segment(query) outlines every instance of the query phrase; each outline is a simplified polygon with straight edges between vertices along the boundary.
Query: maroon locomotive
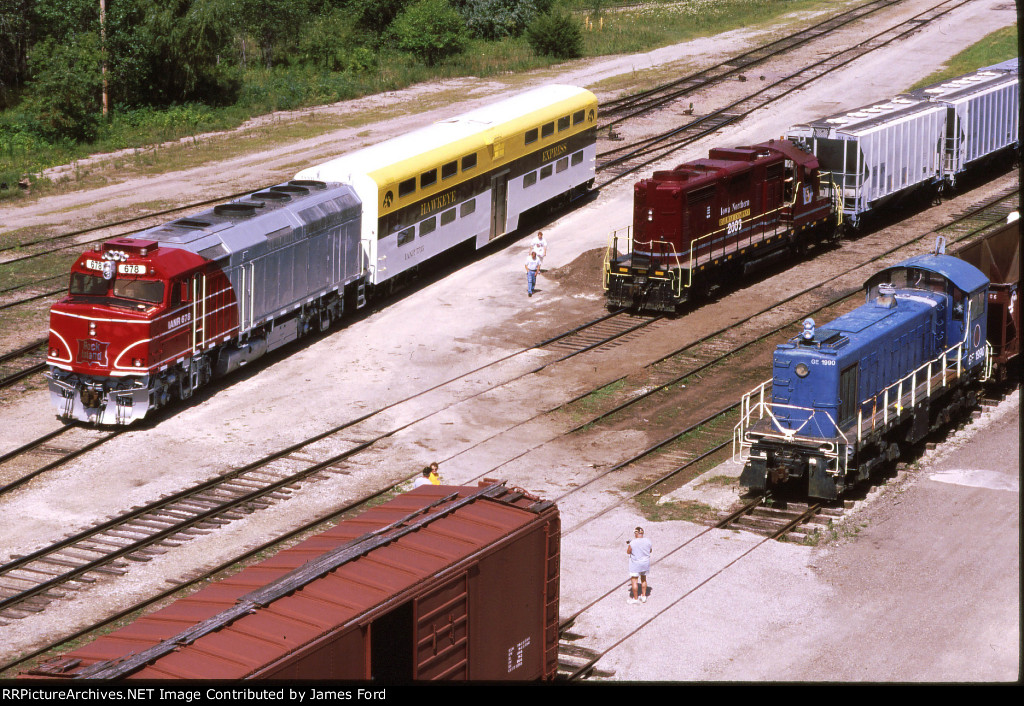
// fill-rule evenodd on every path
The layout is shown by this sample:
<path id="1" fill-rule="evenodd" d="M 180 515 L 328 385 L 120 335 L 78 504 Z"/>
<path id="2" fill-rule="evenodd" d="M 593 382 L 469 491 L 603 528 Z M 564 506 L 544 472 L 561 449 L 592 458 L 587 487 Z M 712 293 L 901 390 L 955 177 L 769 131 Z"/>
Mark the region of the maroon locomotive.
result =
<path id="1" fill-rule="evenodd" d="M 834 190 L 827 174 L 820 173 L 818 159 L 787 140 L 771 140 L 757 145 L 711 150 L 708 158 L 682 164 L 669 171 L 659 171 L 634 186 L 633 226 L 625 236 L 615 234 L 606 259 L 605 282 L 609 305 L 644 310 L 671 312 L 696 293 L 706 295 L 713 286 L 793 253 L 802 253 L 809 245 L 838 235 L 839 212 L 834 206 Z"/>

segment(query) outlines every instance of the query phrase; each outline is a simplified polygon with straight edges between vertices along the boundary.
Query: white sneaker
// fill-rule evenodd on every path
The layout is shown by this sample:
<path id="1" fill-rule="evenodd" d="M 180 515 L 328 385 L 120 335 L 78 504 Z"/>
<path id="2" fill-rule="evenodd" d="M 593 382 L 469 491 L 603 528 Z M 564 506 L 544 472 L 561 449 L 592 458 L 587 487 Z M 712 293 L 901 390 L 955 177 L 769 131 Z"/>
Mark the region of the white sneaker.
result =
<path id="1" fill-rule="evenodd" d="M 646 597 L 645 595 L 641 595 L 639 599 L 639 600 L 641 603 L 645 603 L 646 601 Z"/>
<path id="2" fill-rule="evenodd" d="M 634 598 L 631 597 L 626 601 L 630 604 L 634 604 L 638 603 L 638 600 Z"/>

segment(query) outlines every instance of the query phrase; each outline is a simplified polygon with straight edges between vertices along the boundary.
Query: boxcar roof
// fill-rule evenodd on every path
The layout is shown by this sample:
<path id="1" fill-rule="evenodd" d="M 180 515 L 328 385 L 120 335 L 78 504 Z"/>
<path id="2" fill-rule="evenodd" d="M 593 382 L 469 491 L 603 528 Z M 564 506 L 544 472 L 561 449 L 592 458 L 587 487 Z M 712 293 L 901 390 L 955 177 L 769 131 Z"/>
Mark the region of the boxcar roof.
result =
<path id="1" fill-rule="evenodd" d="M 554 505 L 496 483 L 482 487 L 422 486 L 279 553 L 66 655 L 50 670 L 44 663 L 31 674 L 71 677 L 163 679 L 236 679 L 250 676 L 326 634 L 355 626 L 384 611 L 384 602 L 411 597 L 421 584 L 534 522 Z M 60 671 L 69 659 L 81 660 L 70 669 Z"/>

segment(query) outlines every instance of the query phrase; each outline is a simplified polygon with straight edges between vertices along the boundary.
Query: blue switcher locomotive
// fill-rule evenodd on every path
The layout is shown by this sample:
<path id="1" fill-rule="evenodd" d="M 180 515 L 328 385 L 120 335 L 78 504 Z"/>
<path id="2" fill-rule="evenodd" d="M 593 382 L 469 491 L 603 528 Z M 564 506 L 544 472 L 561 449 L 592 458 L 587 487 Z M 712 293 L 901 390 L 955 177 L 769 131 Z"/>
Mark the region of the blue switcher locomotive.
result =
<path id="1" fill-rule="evenodd" d="M 800 335 L 777 347 L 773 359 L 773 377 L 742 398 L 742 418 L 737 426 L 734 449 L 745 462 L 740 484 L 754 492 L 797 483 L 811 498 L 836 499 L 848 488 L 867 478 L 873 468 L 900 455 L 900 446 L 915 443 L 963 409 L 976 403 L 976 385 L 987 376 L 989 359 L 986 332 L 988 279 L 974 266 L 953 256 L 935 254 L 917 256 L 881 271 L 866 281 L 866 304 L 819 328 L 808 318 Z"/>

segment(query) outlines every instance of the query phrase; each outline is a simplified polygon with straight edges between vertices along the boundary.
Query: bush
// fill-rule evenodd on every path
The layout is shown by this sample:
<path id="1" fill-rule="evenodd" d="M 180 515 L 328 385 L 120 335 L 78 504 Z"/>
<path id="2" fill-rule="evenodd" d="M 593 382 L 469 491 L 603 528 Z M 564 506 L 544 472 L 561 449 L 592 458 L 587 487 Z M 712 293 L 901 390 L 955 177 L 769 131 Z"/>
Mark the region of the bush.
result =
<path id="1" fill-rule="evenodd" d="M 32 77 L 28 91 L 27 112 L 35 119 L 33 129 L 46 140 L 56 141 L 66 139 L 91 142 L 97 135 L 101 121 L 100 102 L 102 80 L 100 66 L 99 40 L 95 35 L 83 33 L 61 42 L 48 38 L 36 44 L 29 55 L 29 66 Z"/>
<path id="2" fill-rule="evenodd" d="M 392 24 L 390 32 L 396 46 L 402 51 L 411 53 L 429 66 L 434 66 L 444 59 L 462 52 L 467 42 L 467 33 L 463 19 L 445 0 L 420 0 L 402 11 Z"/>
<path id="3" fill-rule="evenodd" d="M 527 41 L 536 54 L 551 56 L 561 59 L 579 58 L 583 53 L 583 37 L 579 23 L 563 10 L 553 9 L 547 13 L 540 15 L 531 23 L 526 32 Z"/>

